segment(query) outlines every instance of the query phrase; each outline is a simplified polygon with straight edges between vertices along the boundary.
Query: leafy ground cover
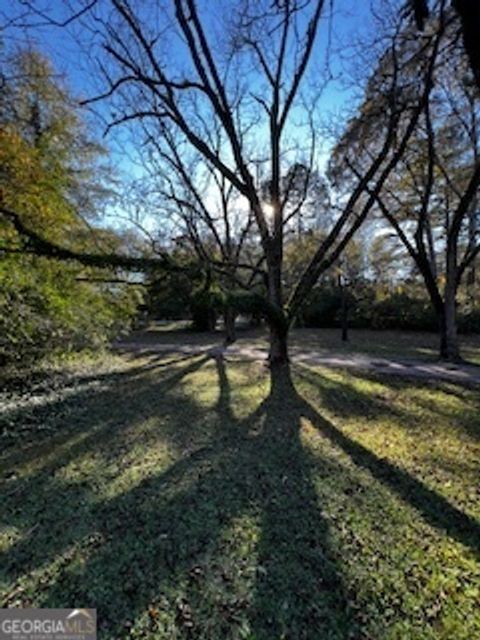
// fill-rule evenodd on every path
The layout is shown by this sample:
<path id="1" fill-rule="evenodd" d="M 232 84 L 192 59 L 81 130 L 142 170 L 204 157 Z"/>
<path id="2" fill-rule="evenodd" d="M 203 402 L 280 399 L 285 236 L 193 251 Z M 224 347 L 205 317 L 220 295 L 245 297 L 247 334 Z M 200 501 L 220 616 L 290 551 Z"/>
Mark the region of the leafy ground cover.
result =
<path id="1" fill-rule="evenodd" d="M 155 354 L 150 356 L 111 357 L 57 374 L 53 385 L 42 379 L 22 397 L 11 390 L 3 399 L 1 454 L 0 606 L 97 607 L 101 638 L 298 640 L 305 639 L 470 639 L 480 637 L 480 490 L 480 397 L 477 389 L 298 366 L 293 367 L 294 388 L 283 381 L 270 390 L 267 372 L 259 363 L 231 363 L 201 356 Z"/>

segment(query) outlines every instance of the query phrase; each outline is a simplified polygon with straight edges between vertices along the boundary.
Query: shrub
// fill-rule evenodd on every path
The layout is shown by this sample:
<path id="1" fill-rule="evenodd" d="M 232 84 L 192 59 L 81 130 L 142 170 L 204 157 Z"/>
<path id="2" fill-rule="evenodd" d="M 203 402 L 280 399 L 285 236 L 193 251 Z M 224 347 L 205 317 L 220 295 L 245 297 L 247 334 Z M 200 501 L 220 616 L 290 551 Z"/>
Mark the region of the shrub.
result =
<path id="1" fill-rule="evenodd" d="M 318 327 L 327 328 L 339 326 L 338 317 L 341 307 L 341 292 L 339 288 L 327 287 L 323 288 L 318 288 L 313 291 L 309 299 L 302 310 L 301 323 L 307 327 Z"/>
<path id="2" fill-rule="evenodd" d="M 363 286 L 357 290 L 346 290 L 348 308 L 349 326 L 356 328 L 361 328 L 401 330 L 436 331 L 437 327 L 436 317 L 428 299 L 416 297 L 404 292 L 393 293 L 378 299 L 373 287 Z M 341 311 L 342 297 L 341 290 L 337 287 L 318 287 L 313 293 L 302 312 L 301 322 L 308 327 L 339 327 L 341 322 Z M 478 327 L 479 317 L 474 314 L 464 321 L 463 326 Z"/>
<path id="3" fill-rule="evenodd" d="M 373 306 L 371 312 L 371 328 L 376 329 L 393 329 L 427 331 L 435 331 L 438 327 L 436 317 L 429 301 L 425 299 L 412 297 L 406 293 L 394 293 L 383 299 L 376 301 Z"/>
<path id="4" fill-rule="evenodd" d="M 23 367 L 52 354 L 98 347 L 128 329 L 140 300 L 139 293 L 125 287 L 117 289 L 107 285 L 76 281 L 78 267 L 53 262 L 45 259 L 24 256 L 5 259 L 0 269 L 1 294 L 0 299 L 0 365 Z"/>

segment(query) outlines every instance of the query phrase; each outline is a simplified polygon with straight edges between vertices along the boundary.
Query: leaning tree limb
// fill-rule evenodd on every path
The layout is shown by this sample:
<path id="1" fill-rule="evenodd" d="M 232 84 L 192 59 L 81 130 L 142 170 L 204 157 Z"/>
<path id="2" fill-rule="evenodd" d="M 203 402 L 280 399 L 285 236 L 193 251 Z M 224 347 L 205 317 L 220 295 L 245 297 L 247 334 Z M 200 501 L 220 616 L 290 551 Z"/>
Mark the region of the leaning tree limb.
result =
<path id="1" fill-rule="evenodd" d="M 170 256 L 163 254 L 157 257 L 137 256 L 130 256 L 112 253 L 102 253 L 96 254 L 77 251 L 59 245 L 43 237 L 26 225 L 18 213 L 0 204 L 0 215 L 11 223 L 20 236 L 23 252 L 63 261 L 76 261 L 86 266 L 102 268 L 120 268 L 124 270 L 136 272 L 145 272 L 155 270 L 180 271 L 191 273 L 196 269 L 190 266 L 177 264 Z"/>

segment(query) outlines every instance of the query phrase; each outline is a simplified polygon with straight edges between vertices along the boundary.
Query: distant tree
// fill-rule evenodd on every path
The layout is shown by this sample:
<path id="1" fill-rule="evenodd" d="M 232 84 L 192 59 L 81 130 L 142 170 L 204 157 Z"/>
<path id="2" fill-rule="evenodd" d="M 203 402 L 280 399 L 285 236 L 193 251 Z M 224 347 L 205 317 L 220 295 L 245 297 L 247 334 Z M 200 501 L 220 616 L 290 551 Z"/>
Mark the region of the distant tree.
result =
<path id="1" fill-rule="evenodd" d="M 480 252 L 477 191 L 480 184 L 479 135 L 478 129 L 480 112 L 479 97 L 461 46 L 455 40 L 455 24 L 450 24 L 435 72 L 435 87 L 427 100 L 409 147 L 399 163 L 395 174 L 391 174 L 376 197 L 378 206 L 382 214 L 392 227 L 421 274 L 433 307 L 437 315 L 441 338 L 440 354 L 443 359 L 455 360 L 459 358 L 456 315 L 457 293 L 466 272 L 471 268 Z M 410 86 L 412 77 L 398 75 L 399 90 Z M 359 173 L 362 157 L 358 156 L 348 164 L 355 173 Z M 370 132 L 373 139 L 379 134 L 377 130 Z M 358 124 L 362 123 L 363 115 L 359 114 Z"/>

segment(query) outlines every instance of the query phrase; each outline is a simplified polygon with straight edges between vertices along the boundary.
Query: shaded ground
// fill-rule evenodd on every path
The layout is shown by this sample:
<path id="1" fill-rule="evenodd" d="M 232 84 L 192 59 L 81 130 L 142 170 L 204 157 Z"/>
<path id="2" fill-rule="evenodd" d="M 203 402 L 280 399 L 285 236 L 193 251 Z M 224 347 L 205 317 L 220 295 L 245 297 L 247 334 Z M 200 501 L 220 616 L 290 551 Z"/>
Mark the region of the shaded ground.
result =
<path id="1" fill-rule="evenodd" d="M 39 393 L 16 404 L 10 401 L 3 414 L 1 465 L 0 606 L 96 606 L 103 638 L 298 640 L 305 639 L 468 639 L 480 637 L 480 497 L 478 485 L 480 452 L 479 392 L 444 383 L 422 386 L 421 382 L 295 365 L 295 388 L 283 383 L 270 390 L 265 369 L 254 362 L 227 363 L 219 357 L 155 354 L 117 358 L 70 376 L 63 387 L 37 389 Z"/>
<path id="2" fill-rule="evenodd" d="M 341 342 L 339 331 L 322 329 L 314 330 L 296 329 L 291 332 L 290 355 L 294 362 L 315 365 L 385 373 L 392 375 L 473 384 L 480 384 L 480 336 L 462 337 L 462 354 L 466 361 L 461 364 L 442 363 L 437 360 L 437 335 L 429 333 L 351 330 L 349 343 Z M 114 347 L 120 351 L 142 353 L 154 352 L 168 354 L 177 353 L 195 355 L 222 352 L 226 359 L 246 359 L 264 361 L 269 350 L 265 331 L 259 330 L 255 331 L 249 330 L 240 331 L 238 341 L 226 349 L 222 347 L 223 334 L 219 332 L 209 333 L 194 333 L 181 323 L 156 324 L 142 331 L 135 332 Z"/>

